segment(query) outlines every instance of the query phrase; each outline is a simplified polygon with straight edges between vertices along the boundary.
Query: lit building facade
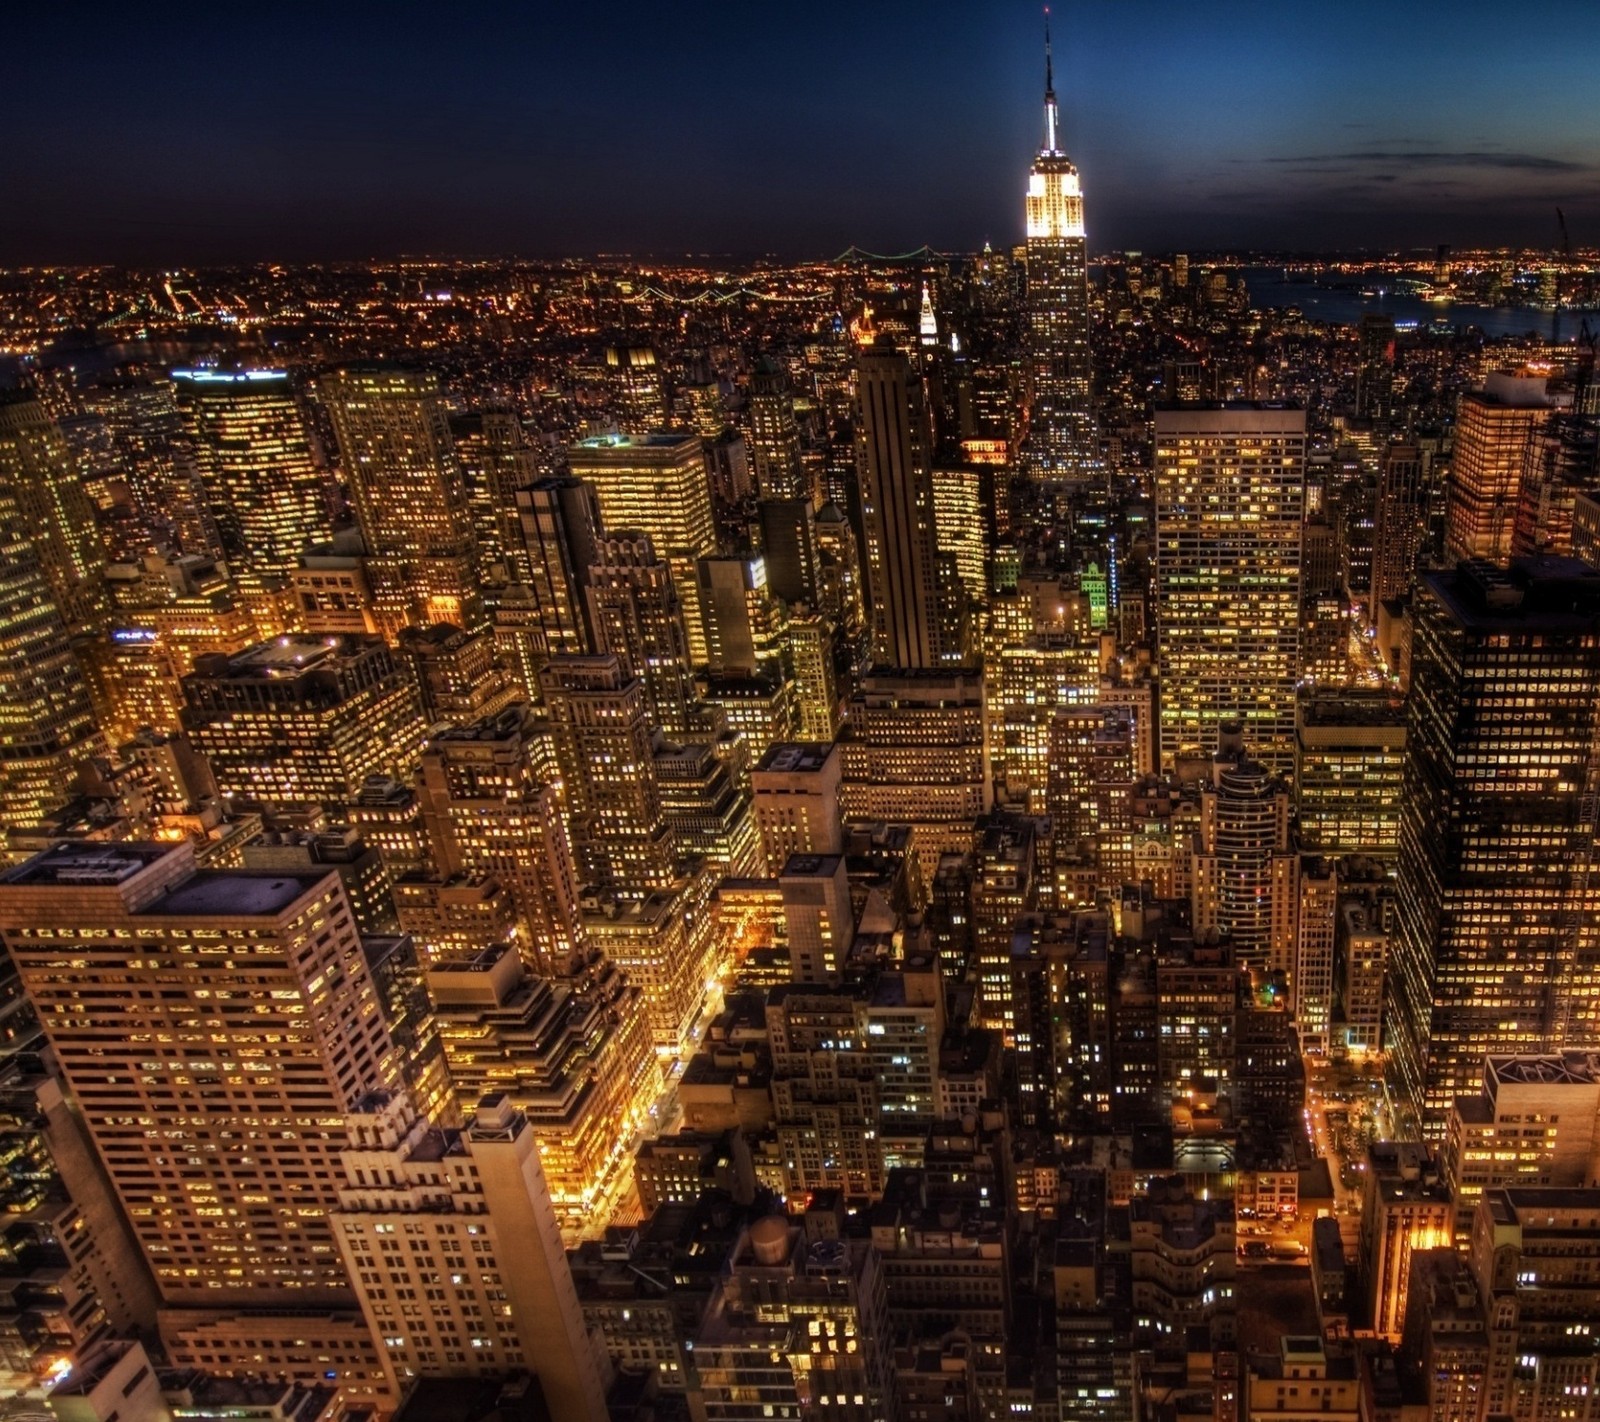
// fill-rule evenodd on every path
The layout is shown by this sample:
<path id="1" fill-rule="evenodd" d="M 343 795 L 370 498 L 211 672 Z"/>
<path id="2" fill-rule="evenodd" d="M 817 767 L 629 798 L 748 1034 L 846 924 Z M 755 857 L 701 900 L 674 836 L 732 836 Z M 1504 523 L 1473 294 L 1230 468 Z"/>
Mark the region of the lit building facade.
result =
<path id="1" fill-rule="evenodd" d="M 0 928 L 160 1291 L 162 1334 L 174 1359 L 192 1365 L 202 1350 L 214 1372 L 326 1377 L 351 1394 L 383 1392 L 378 1360 L 335 1245 L 332 1215 L 347 1115 L 368 1092 L 396 1085 L 397 1067 L 349 903 L 337 874 L 196 870 L 190 846 L 58 846 L 0 878 Z"/>
<path id="2" fill-rule="evenodd" d="M 287 574 L 297 567 L 301 554 L 332 535 L 327 485 L 314 461 L 305 422 L 288 373 L 278 370 L 174 370 L 172 377 L 193 450 L 196 469 L 228 558 L 257 573 Z"/>
<path id="3" fill-rule="evenodd" d="M 587 569 L 595 562 L 602 518 L 593 486 L 575 478 L 542 478 L 515 493 L 521 548 L 511 561 L 529 590 L 530 622 L 538 630 L 537 664 L 553 655 L 581 655 L 595 650 L 584 591 Z"/>
<path id="4" fill-rule="evenodd" d="M 621 1166 L 630 1140 L 649 1125 L 649 1111 L 662 1091 L 662 1082 L 640 989 L 626 981 L 615 964 L 594 960 L 574 975 L 554 978 L 530 975 L 510 948 L 500 944 L 467 957 L 437 962 L 428 970 L 427 981 L 451 1078 L 464 1111 L 486 1095 L 504 1095 L 526 1117 L 538 1143 L 543 1171 L 557 1213 L 579 1226 Z"/>
<path id="5" fill-rule="evenodd" d="M 475 533 L 463 472 L 452 441 L 443 391 L 435 374 L 392 367 L 352 367 L 324 376 L 322 387 L 338 441 L 342 471 L 366 549 L 368 571 L 380 617 L 391 632 L 409 623 L 451 622 L 470 629 L 483 622 Z"/>
<path id="6" fill-rule="evenodd" d="M 1520 497 L 1520 485 L 1529 437 L 1549 419 L 1551 407 L 1544 378 L 1495 372 L 1487 376 L 1483 390 L 1464 393 L 1460 398 L 1447 487 L 1445 552 L 1451 561 L 1478 557 L 1500 562 L 1510 557 Z"/>
<path id="7" fill-rule="evenodd" d="M 1449 1245 L 1453 1237 L 1453 1218 L 1449 1192 L 1441 1176 L 1438 1158 L 1428 1147 L 1413 1141 L 1400 1142 L 1380 1141 L 1370 1145 L 1363 1180 L 1359 1253 L 1361 1277 L 1373 1330 L 1398 1342 L 1405 1320 L 1413 1254 Z"/>
<path id="8" fill-rule="evenodd" d="M 565 972 L 583 953 L 576 864 L 556 789 L 538 778 L 533 769 L 535 731 L 526 708 L 519 704 L 496 716 L 433 736 L 422 756 L 416 783 L 434 871 L 441 879 L 492 876 L 510 893 L 517 910 L 517 945 L 522 958 L 538 972 Z"/>
<path id="9" fill-rule="evenodd" d="M 896 1422 L 898 1415 L 893 1387 L 892 1344 L 883 1277 L 876 1252 L 864 1241 L 814 1237 L 779 1214 L 755 1222 L 737 1244 L 727 1277 L 718 1284 L 695 1336 L 687 1384 L 694 1415 L 744 1422 L 774 1417 L 852 1422 Z"/>
<path id="10" fill-rule="evenodd" d="M 1369 621 L 1376 625 L 1378 608 L 1383 602 L 1408 595 L 1414 581 L 1429 515 L 1429 490 L 1425 477 L 1426 466 L 1421 448 L 1415 445 L 1395 444 L 1386 447 L 1380 460 L 1372 555 L 1371 591 L 1368 606 Z"/>
<path id="11" fill-rule="evenodd" d="M 107 606 L 104 579 L 106 560 L 93 503 L 84 485 L 81 463 L 41 403 L 23 391 L 0 392 L 0 478 L 16 505 L 55 608 L 73 636 L 98 630 L 103 624 Z"/>
<path id="12" fill-rule="evenodd" d="M 642 990 L 649 1028 L 658 1055 L 669 1061 L 686 1058 L 694 1048 L 693 1029 L 709 994 L 716 989 L 721 968 L 712 909 L 715 876 L 707 870 L 692 874 L 667 888 L 627 902 L 609 898 L 584 915 L 584 928 L 590 943 L 614 963 Z"/>
<path id="13" fill-rule="evenodd" d="M 604 1357 L 588 1333 L 530 1127 L 505 1096 L 483 1099 L 466 1131 L 441 1130 L 417 1116 L 404 1094 L 381 1093 L 363 1100 L 347 1118 L 334 1226 L 338 1249 L 382 1347 L 391 1393 L 401 1397 L 415 1378 L 497 1376 L 524 1370 L 536 1372 L 550 1415 L 579 1422 L 606 1422 Z"/>
<path id="14" fill-rule="evenodd" d="M 205 655 L 183 682 L 186 704 L 181 718 L 194 746 L 208 758 L 221 796 L 269 805 L 340 804 L 355 799 L 370 775 L 410 778 L 426 732 L 417 689 L 382 640 L 364 637 L 284 637 L 230 655 Z"/>
<path id="15" fill-rule="evenodd" d="M 652 733 L 641 679 L 626 673 L 615 655 L 553 658 L 540 674 L 583 884 L 605 885 L 629 896 L 640 896 L 673 883 L 676 845 L 666 820 L 653 765 Z"/>
<path id="16" fill-rule="evenodd" d="M 462 470 L 476 538 L 480 565 L 488 579 L 497 584 L 528 581 L 517 494 L 540 477 L 539 460 L 535 448 L 528 443 L 516 412 L 508 409 L 490 409 L 450 418 L 452 439 Z"/>
<path id="17" fill-rule="evenodd" d="M 1593 800 L 1600 777 L 1600 575 L 1583 563 L 1555 559 L 1520 561 L 1504 572 L 1478 562 L 1422 578 L 1416 601 L 1397 897 L 1397 930 L 1391 954 L 1390 1087 L 1405 1127 L 1441 1139 L 1454 1098 L 1477 1090 L 1485 1054 L 1549 1053 L 1598 1041 L 1596 922 L 1600 921 Z"/>
<path id="18" fill-rule="evenodd" d="M 1481 1091 L 1456 1099 L 1451 1112 L 1442 1159 L 1445 1181 L 1451 1192 L 1458 1242 L 1468 1241 L 1478 1204 L 1487 1190 L 1503 1187 L 1586 1187 L 1600 1180 L 1600 1054 L 1590 1051 L 1571 1051 L 1558 1054 L 1485 1058 Z"/>
<path id="19" fill-rule="evenodd" d="M 751 773 L 755 818 L 767 875 L 776 877 L 792 854 L 837 854 L 843 849 L 843 837 L 840 805 L 841 759 L 839 748 L 830 742 L 790 743 L 773 744 Z"/>
<path id="20" fill-rule="evenodd" d="M 616 654 L 627 672 L 641 679 L 652 724 L 668 736 L 690 735 L 694 691 L 688 635 L 671 567 L 659 557 L 649 536 L 624 530 L 598 539 L 587 575 L 586 598 L 594 652 Z"/>
<path id="21" fill-rule="evenodd" d="M 1308 852 L 1393 858 L 1398 849 L 1406 731 L 1403 702 L 1389 693 L 1349 691 L 1302 696 L 1297 707 L 1295 789 L 1300 843 Z"/>
<path id="22" fill-rule="evenodd" d="M 984 605 L 988 598 L 989 541 L 985 509 L 986 471 L 980 466 L 937 464 L 931 472 L 937 547 L 951 558 L 964 593 L 970 603 Z"/>
<path id="23" fill-rule="evenodd" d="M 1024 467 L 1038 479 L 1082 479 L 1099 470 L 1099 460 L 1093 416 L 1088 266 L 1082 190 L 1078 170 L 1060 146 L 1060 124 L 1047 40 L 1044 142 L 1030 170 L 1026 204 L 1026 296 L 1029 421 L 1023 453 Z"/>
<path id="24" fill-rule="evenodd" d="M 1593 1332 L 1600 1310 L 1600 1189 L 1514 1187 L 1486 1190 L 1475 1217 L 1468 1254 L 1489 1329 L 1489 1363 L 1484 1389 L 1484 1418 L 1509 1417 L 1530 1422 L 1593 1422 L 1600 1408 L 1600 1359 L 1594 1349 Z"/>
<path id="25" fill-rule="evenodd" d="M 1192 909 L 1195 932 L 1219 929 L 1228 935 L 1241 959 L 1252 967 L 1288 974 L 1294 972 L 1299 862 L 1290 838 L 1290 794 L 1288 784 L 1247 754 L 1236 726 L 1223 726 L 1210 781 L 1201 791 L 1200 833 L 1194 860 Z"/>
<path id="26" fill-rule="evenodd" d="M 592 437 L 569 447 L 566 455 L 571 474 L 593 485 L 607 529 L 638 530 L 646 534 L 668 566 L 680 600 L 692 663 L 702 665 L 706 656 L 697 574 L 698 560 L 716 553 L 716 539 L 709 481 L 700 437 L 681 432 Z"/>
<path id="27" fill-rule="evenodd" d="M 698 569 L 707 653 L 706 665 L 714 671 L 752 677 L 763 672 L 783 673 L 784 609 L 770 590 L 764 558 L 710 558 L 701 560 Z"/>
<path id="28" fill-rule="evenodd" d="M 0 822 L 7 826 L 37 823 L 40 816 L 64 802 L 79 762 L 104 750 L 83 672 L 71 649 L 68 630 L 53 599 L 32 537 L 34 526 L 17 499 L 15 484 L 0 479 L 0 659 L 9 670 L 0 692 Z"/>
<path id="29" fill-rule="evenodd" d="M 1214 748 L 1218 723 L 1240 718 L 1253 751 L 1273 769 L 1288 770 L 1293 764 L 1296 683 L 1299 675 L 1300 555 L 1304 488 L 1305 412 L 1288 406 L 1253 402 L 1156 410 L 1156 618 L 1161 680 L 1161 753 L 1167 763 L 1184 747 Z"/>
<path id="30" fill-rule="evenodd" d="M 930 878 L 940 853 L 966 850 L 973 821 L 988 808 L 988 781 L 985 773 L 981 677 L 956 672 L 881 672 L 865 678 L 849 706 L 848 724 L 839 741 L 842 759 L 841 804 L 846 821 L 883 821 L 914 826 L 925 878 Z"/>
<path id="31" fill-rule="evenodd" d="M 787 375 L 775 361 L 765 356 L 759 359 L 751 376 L 748 401 L 750 444 L 758 494 L 762 500 L 811 499 L 811 493 L 803 462 L 794 402 Z"/>

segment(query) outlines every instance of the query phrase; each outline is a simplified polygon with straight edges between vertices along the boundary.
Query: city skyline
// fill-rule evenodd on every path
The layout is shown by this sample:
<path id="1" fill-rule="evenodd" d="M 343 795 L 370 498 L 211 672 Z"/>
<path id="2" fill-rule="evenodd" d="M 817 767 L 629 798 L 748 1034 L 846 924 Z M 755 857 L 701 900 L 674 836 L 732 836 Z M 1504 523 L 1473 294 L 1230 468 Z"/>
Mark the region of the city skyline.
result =
<path id="1" fill-rule="evenodd" d="M 39 9 L 18 17 L 13 52 L 32 61 L 8 80 L 14 140 L 0 162 L 0 186 L 16 197 L 0 221 L 0 262 L 146 264 L 350 259 L 426 251 L 538 257 L 613 252 L 826 258 L 852 244 L 878 251 L 1008 246 L 1022 236 L 1008 164 L 1037 145 L 1042 16 L 1033 4 L 708 12 L 688 25 L 627 2 L 589 14 L 528 17 L 490 6 L 415 44 L 418 12 L 349 9 L 302 24 L 308 46 L 261 12 L 214 13 L 168 32 L 105 9 L 89 27 Z M 1488 5 L 1310 6 L 1268 16 L 1249 3 L 1196 12 L 1149 1 L 1109 11 L 1057 6 L 1055 21 L 1065 143 L 1094 191 L 1090 249 L 1305 249 L 1558 244 L 1558 205 L 1578 246 L 1600 243 L 1599 124 L 1577 99 L 1593 49 L 1574 4 L 1537 29 L 1506 29 Z M 182 82 L 152 83 L 130 99 L 123 74 L 173 72 Z"/>
<path id="2" fill-rule="evenodd" d="M 1495 88 L 1537 50 L 1478 11 L 1289 11 L 1129 4 L 1023 30 L 1009 7 L 660 13 L 624 2 L 606 16 L 224 11 L 46 41 L 38 18 L 17 29 L 40 74 L 72 54 L 79 111 L 39 110 L 62 151 L 22 153 L 119 241 L 153 213 L 224 241 L 246 208 L 283 260 L 179 267 L 1 267 L 0 568 L 0 1414 L 72 1422 L 1193 1422 L 1600 1422 L 1600 302 L 1580 131 Z M 635 246 L 694 221 L 811 243 L 832 224 L 864 224 L 838 258 L 742 263 L 527 256 L 293 261 L 348 215 L 397 244 L 430 223 L 526 222 L 532 203 L 564 237 L 612 225 Z M 1345 259 L 1207 253 L 1196 239 L 1218 212 L 1393 221 L 1387 191 L 1419 225 L 1556 198 L 1557 244 Z M 1117 250 L 1137 193 L 1186 232 L 1178 251 Z M 1542 17 L 1539 83 L 1583 52 Z M 869 252 L 896 224 L 965 251 Z M 1437 117 L 1449 89 L 1450 139 L 1386 127 L 1397 112 Z M 1245 162 L 1275 176 L 1258 204 L 1224 177 Z M 962 225 L 1003 209 L 1021 221 L 993 246 Z M 143 109 L 95 74 L 111 46 Z M 95 165 L 68 154 L 101 104 Z M 24 192 L 26 231 L 60 235 Z"/>

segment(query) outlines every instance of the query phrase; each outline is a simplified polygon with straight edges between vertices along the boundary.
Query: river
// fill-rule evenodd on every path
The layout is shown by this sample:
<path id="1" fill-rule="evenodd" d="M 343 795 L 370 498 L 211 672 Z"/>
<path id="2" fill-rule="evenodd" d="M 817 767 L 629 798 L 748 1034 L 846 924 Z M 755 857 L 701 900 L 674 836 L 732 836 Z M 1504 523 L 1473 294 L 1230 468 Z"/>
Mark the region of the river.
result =
<path id="1" fill-rule="evenodd" d="M 1392 317 L 1400 327 L 1410 322 L 1421 328 L 1440 323 L 1458 328 L 1477 327 L 1491 338 L 1520 337 L 1531 333 L 1563 342 L 1576 338 L 1585 313 L 1574 309 L 1548 311 L 1526 308 L 1431 302 L 1414 296 L 1391 292 L 1369 296 L 1358 290 L 1321 287 L 1292 273 L 1285 282 L 1283 268 L 1245 268 L 1243 273 L 1253 306 L 1265 308 L 1299 307 L 1309 320 L 1331 324 L 1357 324 L 1367 312 L 1381 312 Z"/>

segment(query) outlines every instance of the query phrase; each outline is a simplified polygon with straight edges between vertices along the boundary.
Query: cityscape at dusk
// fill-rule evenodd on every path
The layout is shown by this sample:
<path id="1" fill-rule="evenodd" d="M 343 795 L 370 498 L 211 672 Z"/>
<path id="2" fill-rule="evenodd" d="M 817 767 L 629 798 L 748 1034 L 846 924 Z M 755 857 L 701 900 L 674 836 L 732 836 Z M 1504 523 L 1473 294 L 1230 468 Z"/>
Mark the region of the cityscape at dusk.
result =
<path id="1" fill-rule="evenodd" d="M 7 20 L 0 189 L 0 1422 L 1600 1422 L 1600 122 L 1587 8 L 1322 4 L 646 6 L 34 7 Z"/>

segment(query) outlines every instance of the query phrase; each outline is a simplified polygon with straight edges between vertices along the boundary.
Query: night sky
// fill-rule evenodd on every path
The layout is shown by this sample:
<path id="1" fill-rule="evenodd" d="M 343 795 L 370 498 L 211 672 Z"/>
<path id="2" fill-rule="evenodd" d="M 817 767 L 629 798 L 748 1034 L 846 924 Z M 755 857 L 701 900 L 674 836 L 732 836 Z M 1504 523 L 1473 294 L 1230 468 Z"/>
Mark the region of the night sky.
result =
<path id="1" fill-rule="evenodd" d="M 0 46 L 0 262 L 103 261 L 147 264 L 351 258 L 421 252 L 542 256 L 605 252 L 831 256 L 853 242 L 877 252 L 1019 240 L 1024 172 L 1041 134 L 1042 48 L 1038 5 L 954 0 L 554 2 L 320 3 L 105 4 L 38 1 L 8 6 Z M 1084 175 L 1091 246 L 1166 250 L 1248 245 L 1289 249 L 1514 242 L 1553 247 L 1560 203 L 1576 246 L 1600 245 L 1600 35 L 1593 2 L 1532 5 L 1352 0 L 1169 4 L 1146 0 L 1055 5 L 1056 67 L 1068 148 Z"/>

